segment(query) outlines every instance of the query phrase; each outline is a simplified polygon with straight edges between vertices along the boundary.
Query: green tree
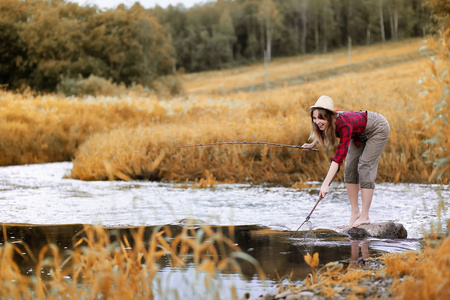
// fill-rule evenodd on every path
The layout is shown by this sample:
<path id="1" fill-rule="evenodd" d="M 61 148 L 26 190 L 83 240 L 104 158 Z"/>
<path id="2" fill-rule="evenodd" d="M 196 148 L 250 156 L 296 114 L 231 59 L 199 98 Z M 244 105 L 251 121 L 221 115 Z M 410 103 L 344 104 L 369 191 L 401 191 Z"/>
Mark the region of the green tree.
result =
<path id="1" fill-rule="evenodd" d="M 63 1 L 54 1 L 50 3 L 46 2 L 30 2 L 29 8 L 34 11 L 28 17 L 27 22 L 23 24 L 20 36 L 27 48 L 27 63 L 33 70 L 30 75 L 29 82 L 30 86 L 37 90 L 50 91 L 56 90 L 55 89 L 61 74 L 67 73 L 70 69 L 70 64 L 78 60 L 81 52 L 83 42 L 82 23 L 79 23 L 76 18 L 67 16 L 62 14 L 64 6 L 62 6 Z M 67 4 L 71 7 L 79 7 L 75 4 Z"/>
<path id="2" fill-rule="evenodd" d="M 233 44 L 235 43 L 236 39 L 233 21 L 230 14 L 229 10 L 225 9 L 220 16 L 219 24 L 217 26 L 215 32 L 215 37 L 218 41 L 218 43 L 224 46 L 219 45 L 219 49 L 223 49 L 222 57 L 226 63 L 234 59 L 233 50 Z"/>
<path id="3" fill-rule="evenodd" d="M 283 17 L 283 34 L 284 38 L 282 41 L 283 47 L 280 52 L 284 55 L 292 55 L 306 52 L 305 44 L 307 32 L 307 9 L 308 5 L 306 0 L 283 0 L 278 2 L 277 1 L 280 13 Z"/>
<path id="4" fill-rule="evenodd" d="M 333 17 L 333 11 L 331 5 L 330 0 L 321 0 L 321 6 L 322 4 L 321 13 L 321 22 L 323 34 L 323 43 L 322 50 L 324 53 L 327 52 L 329 42 L 335 33 L 333 29 L 335 28 L 335 25 Z"/>
<path id="5" fill-rule="evenodd" d="M 25 63 L 27 61 L 26 46 L 20 36 L 21 26 L 22 23 L 26 22 L 27 14 L 23 3 L 13 0 L 4 0 L 0 2 L 0 85 L 6 85 L 9 89 L 14 89 L 18 88 L 25 83 L 23 79 L 29 73 Z"/>
<path id="6" fill-rule="evenodd" d="M 194 37 L 191 35 L 195 35 L 195 31 L 190 30 L 190 26 L 188 18 L 187 9 L 181 4 L 175 6 L 169 5 L 166 10 L 158 6 L 151 11 L 157 18 L 160 24 L 163 25 L 167 33 L 171 37 L 175 53 L 176 68 L 182 68 L 188 71 L 193 71 L 192 66 L 192 50 L 195 46 Z"/>
<path id="7" fill-rule="evenodd" d="M 263 0 L 260 4 L 258 8 L 258 15 L 260 23 L 261 37 L 261 41 L 265 41 L 265 47 L 263 47 L 267 61 L 271 61 L 272 53 L 271 55 L 272 43 L 272 39 L 277 26 L 279 26 L 280 18 L 278 10 L 276 4 L 271 0 Z"/>
<path id="8" fill-rule="evenodd" d="M 260 43 L 260 28 L 258 16 L 259 0 L 241 0 L 239 2 L 243 12 L 243 18 L 242 22 L 246 31 L 245 38 L 246 36 L 245 42 L 246 44 L 245 49 L 245 53 L 253 59 L 259 57 L 263 57 L 264 53 L 264 48 Z"/>
<path id="9" fill-rule="evenodd" d="M 124 6 L 120 6 L 113 11 L 109 10 L 94 15 L 87 20 L 86 31 L 86 39 L 84 45 L 84 50 L 87 56 L 91 57 L 100 67 L 96 75 L 107 78 L 111 78 L 115 83 L 124 83 L 128 85 L 135 83 L 151 86 L 152 81 L 159 76 L 171 73 L 175 62 L 175 54 L 171 42 L 164 29 L 152 15 L 138 4 L 136 4 L 128 11 Z"/>
<path id="10" fill-rule="evenodd" d="M 377 0 L 379 1 L 378 5 L 380 6 L 378 7 L 379 11 L 380 27 L 381 39 L 384 44 L 386 38 L 385 37 L 384 19 L 383 4 L 383 0 Z"/>
<path id="11" fill-rule="evenodd" d="M 172 40 L 171 38 L 153 15 L 146 10 L 139 4 L 135 4 L 129 12 L 131 18 L 134 19 L 136 28 L 136 39 L 138 43 L 138 48 L 136 52 L 140 55 L 136 57 L 131 69 L 136 76 L 129 76 L 130 81 L 147 85 L 151 85 L 150 83 L 159 76 L 173 73 L 176 57 L 175 50 L 172 45 Z"/>

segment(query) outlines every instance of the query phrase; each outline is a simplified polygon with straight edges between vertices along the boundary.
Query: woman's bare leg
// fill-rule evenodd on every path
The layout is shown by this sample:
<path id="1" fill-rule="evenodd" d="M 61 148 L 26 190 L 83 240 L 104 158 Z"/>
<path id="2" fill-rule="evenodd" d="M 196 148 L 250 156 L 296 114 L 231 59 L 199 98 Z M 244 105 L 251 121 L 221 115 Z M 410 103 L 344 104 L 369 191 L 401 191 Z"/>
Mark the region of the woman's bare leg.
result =
<path id="1" fill-rule="evenodd" d="M 360 216 L 360 211 L 358 202 L 359 188 L 359 184 L 347 183 L 346 182 L 346 187 L 351 206 L 351 214 L 348 226 L 352 226 L 355 222 Z"/>
<path id="2" fill-rule="evenodd" d="M 357 227 L 364 224 L 370 224 L 369 213 L 369 211 L 373 197 L 374 191 L 374 189 L 369 189 L 363 188 L 362 190 L 361 188 L 362 208 L 361 213 L 357 221 L 353 223 L 353 227 Z"/>

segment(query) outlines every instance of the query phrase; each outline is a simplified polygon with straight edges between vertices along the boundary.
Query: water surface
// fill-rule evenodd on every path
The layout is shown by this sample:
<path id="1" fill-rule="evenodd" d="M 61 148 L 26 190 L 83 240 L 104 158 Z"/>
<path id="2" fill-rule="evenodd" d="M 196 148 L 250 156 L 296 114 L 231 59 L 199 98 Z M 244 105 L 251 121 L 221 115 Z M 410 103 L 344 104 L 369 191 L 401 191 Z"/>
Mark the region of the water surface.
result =
<path id="1" fill-rule="evenodd" d="M 392 221 L 403 224 L 408 232 L 408 240 L 371 239 L 360 241 L 351 241 L 347 239 L 323 239 L 315 237 L 308 229 L 335 229 L 339 225 L 347 223 L 350 209 L 344 184 L 333 183 L 329 193 L 319 204 L 311 217 L 311 222 L 305 224 L 300 233 L 291 238 L 291 234 L 305 219 L 318 199 L 319 182 L 311 182 L 306 189 L 296 189 L 278 186 L 243 184 L 220 184 L 214 189 L 180 188 L 178 183 L 162 182 L 132 181 L 128 182 L 114 181 L 89 182 L 64 178 L 71 172 L 72 162 L 0 167 L 0 223 L 53 224 L 90 224 L 108 227 L 145 226 L 170 224 L 177 227 L 187 219 L 194 219 L 198 222 L 218 226 L 234 225 L 244 228 L 249 225 L 256 225 L 261 229 L 267 228 L 272 232 L 236 241 L 243 251 L 256 258 L 268 277 L 265 281 L 259 279 L 252 266 L 244 267 L 242 274 L 222 274 L 210 283 L 211 291 L 204 290 L 205 274 L 198 274 L 192 265 L 182 269 L 175 269 L 163 264 L 159 273 L 161 286 L 155 286 L 155 291 L 159 289 L 165 295 L 176 294 L 187 299 L 195 294 L 196 299 L 208 299 L 210 293 L 218 290 L 222 300 L 230 298 L 230 286 L 235 286 L 239 296 L 251 291 L 252 299 L 267 292 L 275 293 L 282 276 L 292 273 L 291 280 L 303 280 L 310 270 L 302 258 L 307 253 L 319 252 L 321 265 L 334 260 L 349 264 L 354 263 L 356 259 L 376 256 L 386 252 L 399 252 L 418 249 L 423 232 L 438 222 L 437 207 L 442 200 L 447 208 L 450 203 L 450 190 L 448 186 L 420 184 L 397 184 L 383 183 L 377 185 L 370 213 L 372 222 Z M 443 220 L 450 219 L 447 212 Z"/>
<path id="2" fill-rule="evenodd" d="M 64 178 L 71 170 L 72 164 L 68 162 L 58 163 L 0 167 L 0 222 L 8 223 L 55 224 L 81 223 L 108 226 L 129 226 L 156 225 L 176 223 L 183 219 L 193 218 L 212 225 L 240 225 L 255 224 L 283 230 L 295 230 L 304 220 L 318 199 L 318 183 L 311 183 L 310 188 L 302 189 L 245 184 L 220 184 L 214 189 L 177 188 L 177 184 L 166 182 L 148 182 L 142 181 L 120 182 L 99 181 L 89 182 Z M 383 183 L 377 185 L 370 213 L 372 222 L 392 221 L 402 223 L 407 230 L 409 239 L 422 237 L 423 230 L 428 228 L 429 224 L 437 222 L 437 205 L 442 198 L 448 208 L 450 196 L 450 190 L 447 186 L 420 184 L 397 184 Z M 350 208 L 344 185 L 340 183 L 333 183 L 329 194 L 318 205 L 311 218 L 313 228 L 327 228 L 332 229 L 348 222 Z"/>

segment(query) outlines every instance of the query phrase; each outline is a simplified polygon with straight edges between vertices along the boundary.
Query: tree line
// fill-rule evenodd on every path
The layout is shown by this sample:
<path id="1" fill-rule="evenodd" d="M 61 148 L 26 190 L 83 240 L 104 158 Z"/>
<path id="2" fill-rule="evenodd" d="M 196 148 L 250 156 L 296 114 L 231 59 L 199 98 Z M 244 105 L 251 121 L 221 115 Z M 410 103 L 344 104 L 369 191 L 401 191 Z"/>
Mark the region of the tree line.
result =
<path id="1" fill-rule="evenodd" d="M 182 5 L 145 9 L 138 2 L 129 8 L 122 5 L 110 10 L 101 10 L 95 6 L 83 6 L 63 0 L 2 0 L 0 4 L 0 83 L 10 90 L 28 87 L 37 91 L 53 92 L 64 79 L 77 80 L 94 76 L 110 80 L 114 83 L 128 86 L 136 84 L 152 88 L 156 79 L 179 71 L 192 72 L 215 69 L 264 60 L 269 61 L 275 57 L 328 52 L 351 44 L 359 45 L 376 43 L 426 35 L 431 13 L 421 2 L 428 0 L 254 0 L 214 1 L 188 8 Z"/>
<path id="2" fill-rule="evenodd" d="M 186 10 L 182 5 L 170 6 L 166 9 L 156 8 L 154 11 L 159 20 L 170 32 L 177 55 L 176 65 L 189 72 L 206 70 L 263 59 L 270 61 L 272 57 L 289 56 L 310 53 L 321 53 L 348 46 L 349 41 L 356 46 L 425 35 L 430 16 L 428 9 L 422 5 L 422 0 L 239 0 L 231 1 L 220 0 Z"/>

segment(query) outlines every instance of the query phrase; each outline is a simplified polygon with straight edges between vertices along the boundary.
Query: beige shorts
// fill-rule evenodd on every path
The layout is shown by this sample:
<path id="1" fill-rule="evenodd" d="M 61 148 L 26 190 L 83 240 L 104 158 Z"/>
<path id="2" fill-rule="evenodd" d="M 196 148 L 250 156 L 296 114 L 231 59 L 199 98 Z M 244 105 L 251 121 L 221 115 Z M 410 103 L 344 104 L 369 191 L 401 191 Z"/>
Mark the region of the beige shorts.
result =
<path id="1" fill-rule="evenodd" d="M 367 113 L 367 124 L 363 133 L 359 135 L 360 147 L 356 146 L 355 140 L 353 138 L 350 143 L 347 156 L 345 161 L 344 182 L 349 183 L 359 184 L 361 188 L 374 189 L 378 166 L 379 158 L 387 142 L 390 131 L 390 127 L 388 122 L 385 117 L 378 113 L 369 111 Z"/>

